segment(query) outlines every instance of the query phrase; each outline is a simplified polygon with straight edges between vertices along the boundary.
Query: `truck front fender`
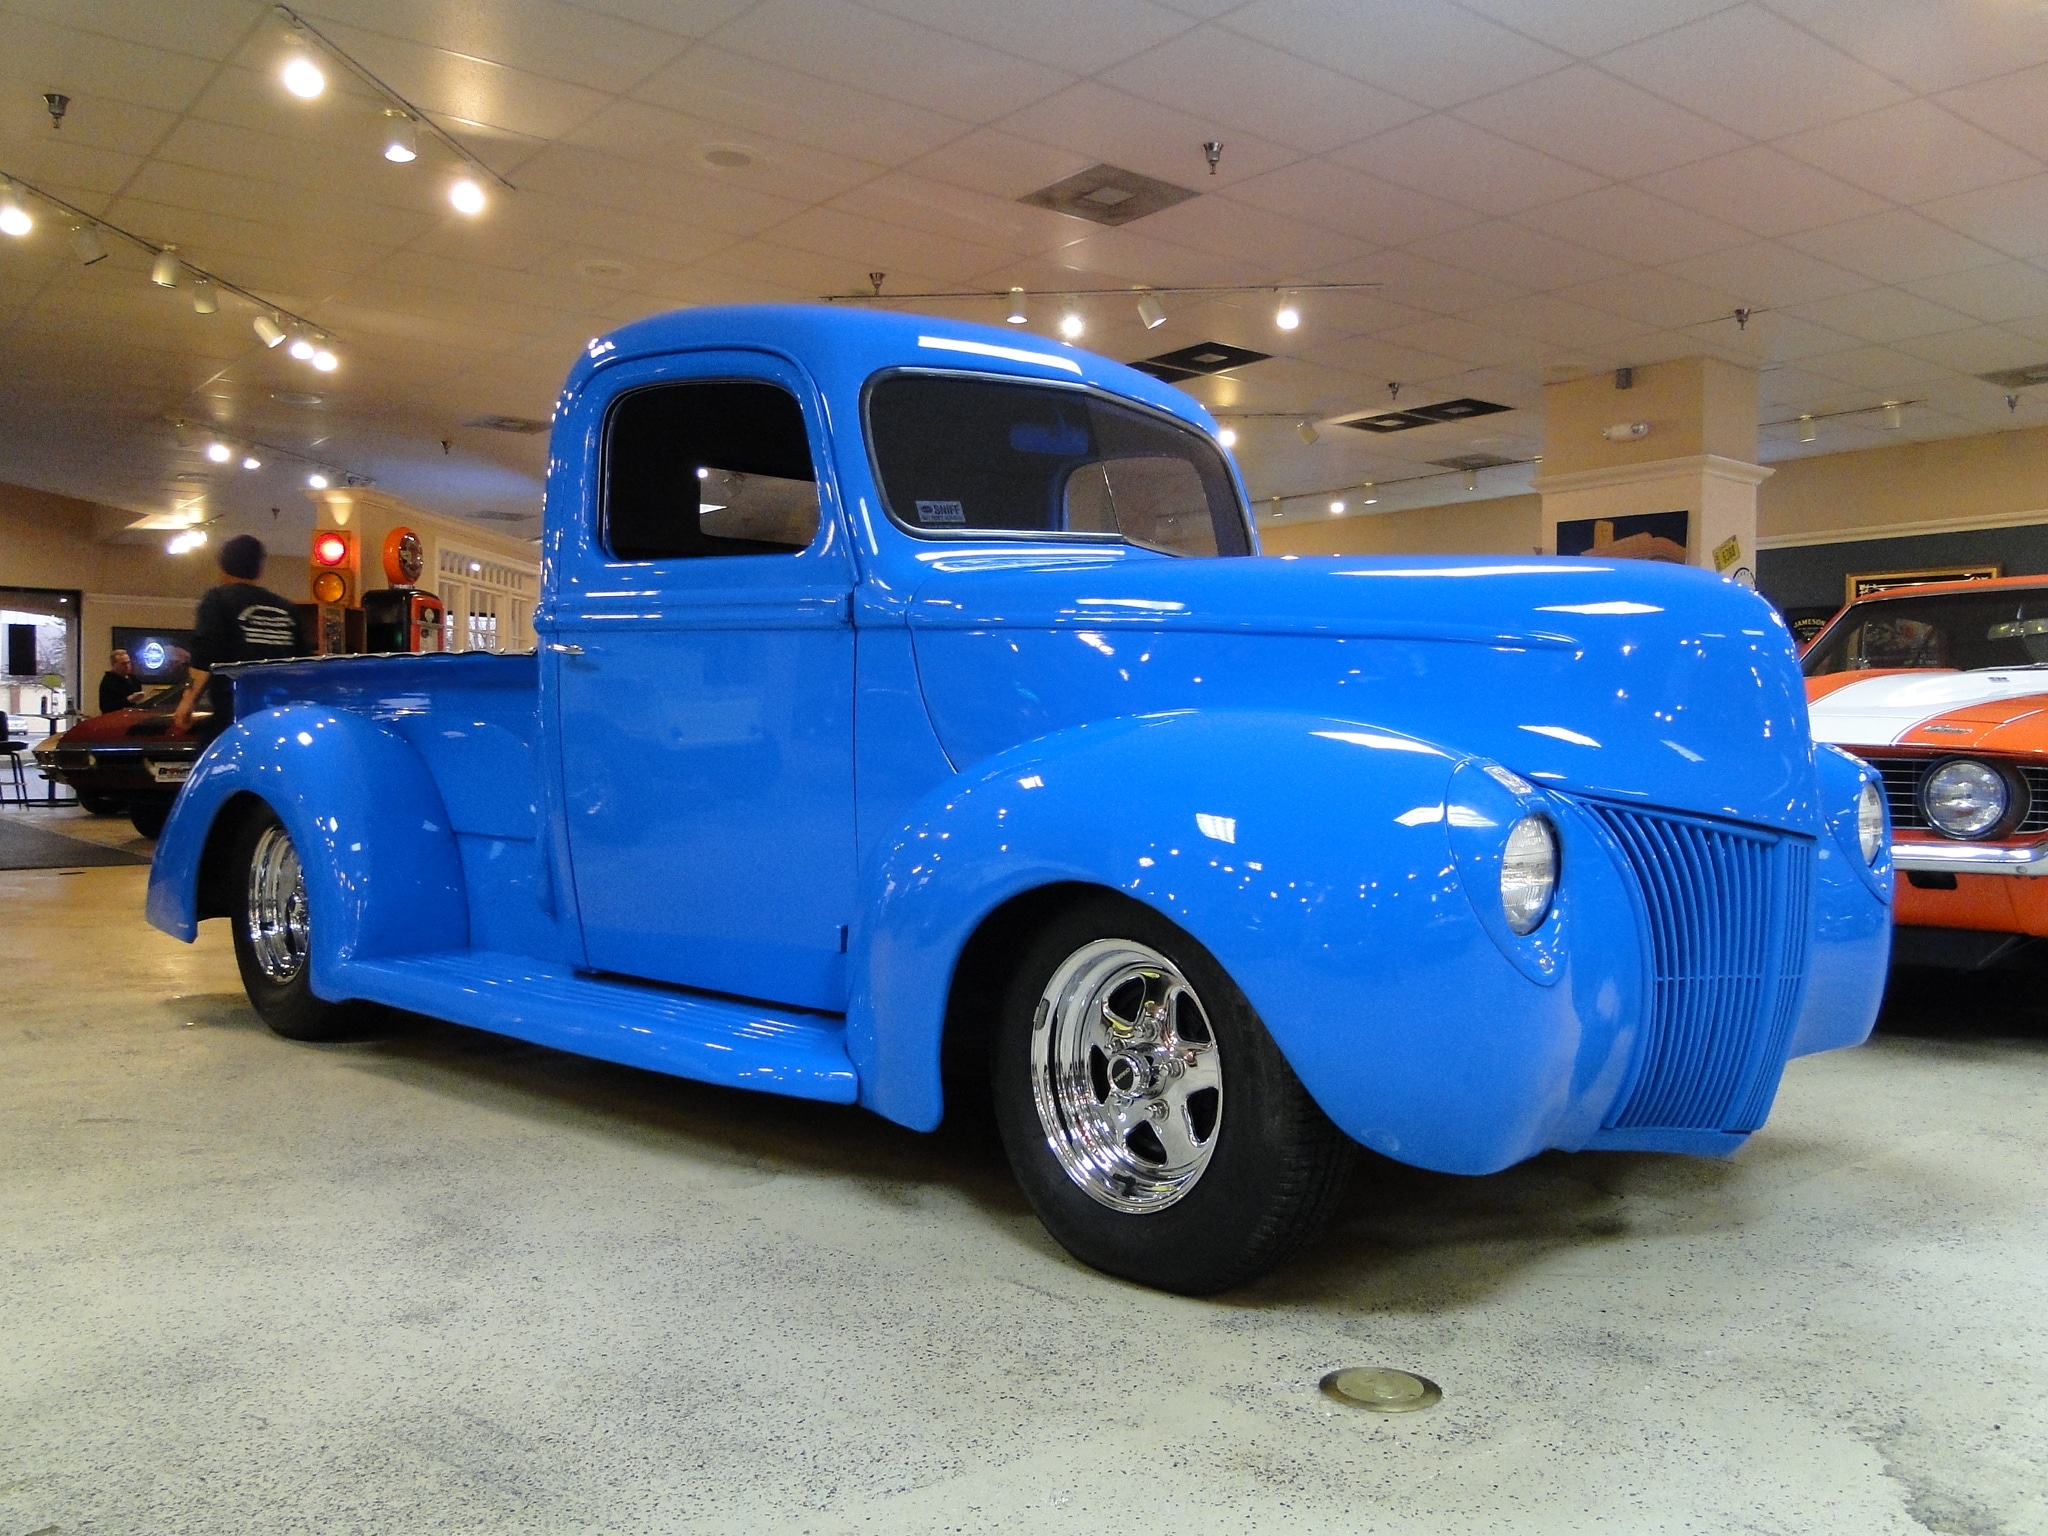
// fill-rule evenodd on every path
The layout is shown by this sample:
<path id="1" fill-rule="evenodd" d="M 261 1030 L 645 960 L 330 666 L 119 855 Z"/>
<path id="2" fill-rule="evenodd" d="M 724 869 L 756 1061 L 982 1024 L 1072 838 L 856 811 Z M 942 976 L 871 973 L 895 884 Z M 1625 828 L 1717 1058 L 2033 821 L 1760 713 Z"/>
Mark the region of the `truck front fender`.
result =
<path id="1" fill-rule="evenodd" d="M 1581 1014 L 1598 1014 L 1615 1033 L 1639 985 L 1633 927 L 1619 886 L 1588 860 L 1580 924 L 1621 924 L 1627 955 L 1603 997 L 1568 965 L 1540 980 L 1498 948 L 1463 892 L 1446 831 L 1446 798 L 1463 754 L 1393 729 L 1305 714 L 1189 711 L 1084 725 L 1019 745 L 937 787 L 879 850 L 868 870 L 847 1034 L 865 1104 L 894 1120 L 927 1129 L 941 1120 L 940 1045 L 957 960 L 987 915 L 1018 894 L 1061 883 L 1086 883 L 1142 901 L 1200 940 L 1241 986 L 1316 1099 L 1359 1141 L 1433 1165 L 1506 1165 L 1563 1135 L 1589 1135 L 1598 1118 L 1572 1128 L 1573 1106 L 1603 1105 L 1622 1066 L 1620 1047 L 1582 1052 Z M 1475 1128 L 1493 1097 L 1503 1106 L 1492 1124 Z"/>
<path id="2" fill-rule="evenodd" d="M 312 933 L 312 983 L 316 994 L 332 998 L 336 967 L 352 960 L 467 947 L 467 907 L 459 857 L 441 796 L 419 754 L 399 735 L 363 715 L 312 705 L 289 705 L 258 712 L 234 724 L 206 749 L 180 792 L 152 862 L 146 913 L 151 924 L 189 943 L 197 936 L 203 863 L 222 814 L 237 797 L 251 794 L 272 808 L 291 837 L 304 869 Z"/>

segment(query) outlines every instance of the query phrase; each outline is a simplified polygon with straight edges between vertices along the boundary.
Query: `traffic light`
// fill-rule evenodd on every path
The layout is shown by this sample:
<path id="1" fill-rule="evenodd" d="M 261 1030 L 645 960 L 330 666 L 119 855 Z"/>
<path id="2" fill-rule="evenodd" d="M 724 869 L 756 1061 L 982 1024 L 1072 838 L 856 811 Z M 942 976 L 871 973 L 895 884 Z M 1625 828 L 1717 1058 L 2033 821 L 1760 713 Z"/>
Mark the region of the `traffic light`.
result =
<path id="1" fill-rule="evenodd" d="M 310 562 L 311 594 L 313 601 L 322 606 L 354 607 L 358 601 L 359 575 L 359 549 L 356 534 L 346 530 L 316 530 L 313 539 Z"/>
<path id="2" fill-rule="evenodd" d="M 317 609 L 316 649 L 319 654 L 340 654 L 350 650 L 348 612 L 359 603 L 359 547 L 356 534 L 350 530 L 315 529 L 310 554 L 310 592 Z"/>

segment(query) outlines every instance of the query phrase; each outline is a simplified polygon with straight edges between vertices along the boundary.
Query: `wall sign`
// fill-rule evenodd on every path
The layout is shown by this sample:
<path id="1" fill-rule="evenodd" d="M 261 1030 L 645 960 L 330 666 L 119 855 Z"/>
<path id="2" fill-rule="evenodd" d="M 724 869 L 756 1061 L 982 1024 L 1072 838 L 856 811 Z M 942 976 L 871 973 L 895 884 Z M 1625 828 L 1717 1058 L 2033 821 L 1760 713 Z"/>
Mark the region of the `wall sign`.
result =
<path id="1" fill-rule="evenodd" d="M 1861 597 L 1899 587 L 1935 582 L 1997 579 L 2002 575 L 2002 565 L 1994 564 L 1956 566 L 1848 575 L 1845 580 L 1845 603 L 1852 603 Z"/>
<path id="2" fill-rule="evenodd" d="M 1561 521 L 1557 526 L 1557 554 L 1562 555 L 1591 555 L 1603 558 L 1645 559 L 1680 564 L 1688 564 L 1689 512 L 1681 510 L 1607 518 Z"/>

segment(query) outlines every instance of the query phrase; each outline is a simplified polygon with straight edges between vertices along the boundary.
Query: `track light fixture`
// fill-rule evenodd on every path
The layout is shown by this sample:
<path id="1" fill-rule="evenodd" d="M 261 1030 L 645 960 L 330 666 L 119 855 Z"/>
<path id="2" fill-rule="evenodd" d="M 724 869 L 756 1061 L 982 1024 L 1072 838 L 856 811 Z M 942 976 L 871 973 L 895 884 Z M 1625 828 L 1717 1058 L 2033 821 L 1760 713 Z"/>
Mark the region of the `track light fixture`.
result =
<path id="1" fill-rule="evenodd" d="M 1162 305 L 1156 297 L 1150 294 L 1145 294 L 1139 298 L 1136 308 L 1140 319 L 1147 329 L 1155 329 L 1164 324 L 1167 317 Z"/>
<path id="2" fill-rule="evenodd" d="M 218 299 L 216 289 L 210 280 L 202 278 L 195 282 L 193 292 L 193 306 L 195 313 L 202 315 L 212 315 L 218 311 Z"/>
<path id="3" fill-rule="evenodd" d="M 289 355 L 297 361 L 311 361 L 317 349 L 311 339 L 303 335 L 293 337 L 287 349 Z"/>
<path id="4" fill-rule="evenodd" d="M 1028 311 L 1024 289 L 1020 287 L 1012 287 L 1009 292 L 1009 301 L 1006 322 L 1013 325 L 1022 325 L 1028 323 Z"/>
<path id="5" fill-rule="evenodd" d="M 384 110 L 385 124 L 383 158 L 392 163 L 403 164 L 415 161 L 418 153 L 413 119 L 405 112 L 396 108 Z"/>
<path id="6" fill-rule="evenodd" d="M 232 451 L 224 442 L 215 441 L 210 443 L 205 451 L 207 458 L 214 463 L 223 464 L 227 463 L 232 456 Z"/>
<path id="7" fill-rule="evenodd" d="M 268 349 L 274 349 L 286 340 L 287 333 L 275 317 L 270 315 L 258 315 L 252 322 L 253 331 Z"/>
<path id="8" fill-rule="evenodd" d="M 1237 434 L 1234 428 L 1224 426 L 1218 429 L 1217 442 L 1226 449 L 1235 447 L 1237 440 Z"/>
<path id="9" fill-rule="evenodd" d="M 1478 489 L 1478 474 L 1476 470 L 1468 469 L 1462 472 L 1461 481 L 1462 488 L 1467 491 L 1472 491 Z"/>
<path id="10" fill-rule="evenodd" d="M 1319 441 L 1320 433 L 1312 422 L 1305 420 L 1297 425 L 1296 434 L 1305 445 L 1312 445 Z"/>
<path id="11" fill-rule="evenodd" d="M 1085 332 L 1086 327 L 1084 318 L 1077 310 L 1070 308 L 1061 317 L 1058 326 L 1061 336 L 1069 341 L 1078 340 Z"/>
<path id="12" fill-rule="evenodd" d="M 1888 430 L 1899 430 L 1903 424 L 1903 407 L 1900 403 L 1886 402 L 1883 412 L 1883 427 Z"/>
<path id="13" fill-rule="evenodd" d="M 151 281 L 158 286 L 169 289 L 178 287 L 181 278 L 182 264 L 176 253 L 176 245 L 165 245 L 159 251 L 151 268 Z"/>
<path id="14" fill-rule="evenodd" d="M 82 265 L 90 266 L 105 259 L 109 253 L 96 224 L 84 223 L 75 227 L 71 234 L 71 245 L 74 253 Z"/>
<path id="15" fill-rule="evenodd" d="M 452 184 L 449 190 L 449 200 L 455 210 L 467 216 L 474 216 L 482 212 L 486 203 L 486 197 L 481 187 L 474 179 L 463 177 Z"/>
<path id="16" fill-rule="evenodd" d="M 1346 509 L 1346 502 L 1341 499 L 1333 499 L 1329 504 L 1330 515 L 1342 515 Z"/>
<path id="17" fill-rule="evenodd" d="M 338 367 L 338 359 L 335 353 L 324 348 L 315 351 L 310 361 L 315 369 L 322 372 L 334 372 Z"/>
<path id="18" fill-rule="evenodd" d="M 1273 320 L 1277 328 L 1286 331 L 1292 331 L 1298 328 L 1301 322 L 1300 314 L 1291 294 L 1282 293 L 1280 305 Z"/>
<path id="19" fill-rule="evenodd" d="M 323 473 L 315 472 L 308 475 L 306 484 L 311 488 L 317 490 L 329 488 L 330 479 Z"/>
<path id="20" fill-rule="evenodd" d="M 282 67 L 281 78 L 287 90 L 302 100 L 314 100 L 324 92 L 326 81 L 324 73 L 313 59 L 304 53 L 295 53 Z"/>
<path id="21" fill-rule="evenodd" d="M 1811 443 L 1817 439 L 1817 425 L 1811 415 L 1802 415 L 1799 420 L 1798 440 L 1803 443 Z"/>
<path id="22" fill-rule="evenodd" d="M 1378 499 L 1374 492 L 1374 485 L 1369 481 L 1364 488 L 1366 494 L 1361 499 L 1361 505 L 1375 505 Z"/>
<path id="23" fill-rule="evenodd" d="M 253 455 L 244 455 L 241 462 L 241 467 L 246 471 L 253 471 L 261 468 L 261 461 Z"/>
<path id="24" fill-rule="evenodd" d="M 25 237 L 33 230 L 34 220 L 19 200 L 12 182 L 0 182 L 0 232 L 15 238 Z"/>

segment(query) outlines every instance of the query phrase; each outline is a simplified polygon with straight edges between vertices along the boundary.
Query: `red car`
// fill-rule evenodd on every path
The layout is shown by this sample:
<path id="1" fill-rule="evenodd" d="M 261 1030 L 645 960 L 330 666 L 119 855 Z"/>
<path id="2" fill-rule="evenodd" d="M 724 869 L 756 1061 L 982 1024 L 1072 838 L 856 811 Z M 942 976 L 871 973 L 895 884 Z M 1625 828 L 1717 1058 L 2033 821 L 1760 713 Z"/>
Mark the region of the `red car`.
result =
<path id="1" fill-rule="evenodd" d="M 102 815 L 127 814 L 139 835 L 154 839 L 161 830 L 177 793 L 208 739 L 206 714 L 196 716 L 190 729 L 180 730 L 172 716 L 184 688 L 174 684 L 146 694 L 133 706 L 88 718 L 61 735 L 37 744 L 33 757 L 46 776 L 73 788 L 83 809 Z"/>

